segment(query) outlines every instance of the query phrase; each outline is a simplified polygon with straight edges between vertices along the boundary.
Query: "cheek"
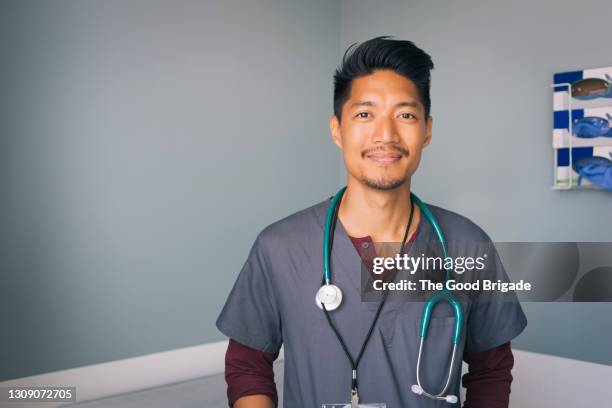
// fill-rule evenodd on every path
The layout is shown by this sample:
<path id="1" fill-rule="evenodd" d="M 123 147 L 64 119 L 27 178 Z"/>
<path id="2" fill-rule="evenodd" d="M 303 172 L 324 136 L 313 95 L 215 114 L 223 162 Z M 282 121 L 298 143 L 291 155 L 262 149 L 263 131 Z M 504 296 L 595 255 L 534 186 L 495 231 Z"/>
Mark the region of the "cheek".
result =
<path id="1" fill-rule="evenodd" d="M 362 146 L 354 141 L 347 141 L 343 141 L 343 146 L 342 153 L 345 166 L 350 173 L 360 172 L 364 164 L 361 156 Z"/>
<path id="2" fill-rule="evenodd" d="M 412 153 L 408 167 L 408 172 L 412 174 L 413 173 L 414 173 L 419 166 L 422 156 L 422 152 L 420 149 L 416 149 Z"/>
<path id="3" fill-rule="evenodd" d="M 354 155 L 359 153 L 363 149 L 364 143 L 364 138 L 362 134 L 350 130 L 348 131 L 342 131 L 342 148 L 345 155 Z"/>
<path id="4" fill-rule="evenodd" d="M 411 153 L 417 150 L 422 150 L 424 143 L 426 134 L 425 129 L 419 129 L 411 129 L 411 131 L 406 133 L 402 139 L 404 146 L 408 147 Z"/>
<path id="5" fill-rule="evenodd" d="M 353 146 L 352 146 L 347 149 L 343 149 L 343 153 L 344 161 L 346 165 L 346 167 L 351 168 L 356 168 L 360 166 L 361 161 L 361 157 L 359 151 Z"/>
<path id="6" fill-rule="evenodd" d="M 349 142 L 360 143 L 368 139 L 375 129 L 374 123 L 346 123 L 341 128 L 343 139 L 345 139 Z"/>

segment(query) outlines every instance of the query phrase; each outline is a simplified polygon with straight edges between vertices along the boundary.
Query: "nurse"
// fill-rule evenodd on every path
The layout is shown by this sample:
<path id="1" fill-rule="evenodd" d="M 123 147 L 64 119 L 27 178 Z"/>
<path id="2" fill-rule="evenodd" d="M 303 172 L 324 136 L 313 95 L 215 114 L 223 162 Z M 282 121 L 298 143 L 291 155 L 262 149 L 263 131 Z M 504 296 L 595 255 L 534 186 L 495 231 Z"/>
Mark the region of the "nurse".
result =
<path id="1" fill-rule="evenodd" d="M 326 314 L 314 301 L 322 281 L 324 228 L 329 199 L 284 218 L 264 229 L 258 236 L 217 321 L 217 328 L 231 339 L 226 356 L 226 375 L 229 403 L 236 408 L 269 408 L 277 405 L 277 394 L 271 365 L 284 344 L 284 408 L 319 408 L 333 403 L 353 405 L 370 403 L 389 408 L 424 407 L 460 407 L 462 401 L 429 399 L 412 391 L 411 386 L 417 383 L 416 369 L 419 352 L 419 326 L 423 309 L 423 302 L 361 302 L 361 263 L 375 255 L 375 243 L 403 241 L 406 254 L 414 243 L 436 243 L 435 231 L 411 198 L 411 178 L 420 163 L 422 151 L 432 140 L 432 118 L 430 114 L 430 70 L 434 68 L 430 56 L 410 42 L 378 37 L 348 49 L 334 77 L 334 113 L 329 120 L 332 140 L 342 152 L 347 174 L 346 188 L 337 210 L 331 259 L 334 285 L 342 289 L 342 302 L 338 308 Z M 448 393 L 458 397 L 462 381 L 467 390 L 466 407 L 508 407 L 513 360 L 510 343 L 527 325 L 526 319 L 518 302 L 463 303 L 463 331 L 452 367 Z M 437 391 L 444 386 L 451 359 L 454 318 L 452 306 L 440 303 L 433 311 L 420 363 L 420 383 L 425 390 Z M 491 242 L 485 232 L 465 217 L 429 204 L 430 210 L 449 241 Z M 506 277 L 496 252 L 489 260 L 492 264 L 488 278 L 494 280 Z M 466 245 L 457 256 L 479 256 L 477 245 Z M 461 359 L 468 363 L 469 372 L 460 379 Z M 446 180 L 436 180 L 441 189 Z"/>

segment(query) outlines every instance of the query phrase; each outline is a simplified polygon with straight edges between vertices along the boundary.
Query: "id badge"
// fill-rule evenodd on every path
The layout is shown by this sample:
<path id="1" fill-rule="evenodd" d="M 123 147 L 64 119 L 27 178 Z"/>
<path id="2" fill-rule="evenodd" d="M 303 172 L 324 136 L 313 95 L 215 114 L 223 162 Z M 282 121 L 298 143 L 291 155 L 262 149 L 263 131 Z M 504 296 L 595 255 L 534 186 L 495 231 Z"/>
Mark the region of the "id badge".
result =
<path id="1" fill-rule="evenodd" d="M 356 406 L 359 408 L 387 408 L 387 407 L 386 403 L 361 403 Z M 324 404 L 323 403 L 322 408 L 350 408 L 352 407 L 351 403 L 334 403 L 332 404 Z"/>

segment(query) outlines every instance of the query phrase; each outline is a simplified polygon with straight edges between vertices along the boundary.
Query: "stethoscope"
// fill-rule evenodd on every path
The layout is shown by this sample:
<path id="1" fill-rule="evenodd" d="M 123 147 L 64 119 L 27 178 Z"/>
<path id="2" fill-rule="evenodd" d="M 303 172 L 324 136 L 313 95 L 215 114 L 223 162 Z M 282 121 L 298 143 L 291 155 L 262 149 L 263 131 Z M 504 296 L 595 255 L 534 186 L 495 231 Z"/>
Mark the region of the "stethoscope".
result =
<path id="1" fill-rule="evenodd" d="M 461 304 L 449 290 L 445 289 L 434 294 L 425 304 L 421 319 L 419 332 L 420 342 L 418 354 L 416 372 L 417 384 L 412 385 L 411 389 L 415 394 L 438 400 L 443 400 L 452 404 L 458 401 L 457 396 L 451 394 L 445 395 L 450 384 L 458 345 L 460 343 L 463 323 L 463 314 Z M 452 306 L 455 320 L 452 341 L 453 347 L 451 359 L 445 384 L 439 393 L 431 393 L 426 391 L 421 384 L 420 375 L 420 367 L 424 341 L 427 334 L 432 312 L 439 301 L 446 301 Z M 357 385 L 357 366 L 366 346 L 387 296 L 387 291 L 381 302 L 357 360 L 353 359 L 342 338 L 329 316 L 328 312 L 336 309 L 341 305 L 343 296 L 340 288 L 331 282 L 330 262 L 334 231 L 338 215 L 339 204 L 347 187 L 342 187 L 332 199 L 327 211 L 324 230 L 323 243 L 323 283 L 316 295 L 316 304 L 324 311 L 328 321 L 352 364 L 352 397 L 353 405 L 358 402 Z M 448 256 L 445 238 L 441 229 L 434 216 L 428 208 L 415 194 L 411 193 L 411 205 L 417 204 L 422 213 L 431 225 L 437 238 L 444 260 Z M 412 221 L 413 207 L 411 207 L 409 222 L 400 252 L 402 251 L 411 221 Z M 445 280 L 450 279 L 450 270 L 446 269 Z"/>

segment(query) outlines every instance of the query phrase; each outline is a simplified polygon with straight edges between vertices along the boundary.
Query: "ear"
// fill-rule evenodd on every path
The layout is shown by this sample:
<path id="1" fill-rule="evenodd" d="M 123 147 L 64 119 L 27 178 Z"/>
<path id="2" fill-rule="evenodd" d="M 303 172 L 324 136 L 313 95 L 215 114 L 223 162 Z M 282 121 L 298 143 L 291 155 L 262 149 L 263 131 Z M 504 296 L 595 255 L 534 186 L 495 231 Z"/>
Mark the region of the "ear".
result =
<path id="1" fill-rule="evenodd" d="M 342 151 L 342 142 L 340 126 L 340 122 L 336 116 L 337 115 L 333 114 L 329 116 L 329 123 L 330 131 L 333 143 L 339 147 Z"/>
<path id="2" fill-rule="evenodd" d="M 432 136 L 432 131 L 433 119 L 431 115 L 427 117 L 426 129 L 426 133 L 424 141 L 423 146 L 424 147 L 428 146 L 431 140 Z"/>

